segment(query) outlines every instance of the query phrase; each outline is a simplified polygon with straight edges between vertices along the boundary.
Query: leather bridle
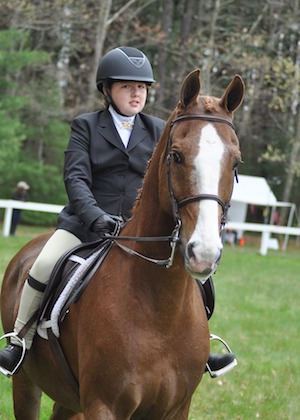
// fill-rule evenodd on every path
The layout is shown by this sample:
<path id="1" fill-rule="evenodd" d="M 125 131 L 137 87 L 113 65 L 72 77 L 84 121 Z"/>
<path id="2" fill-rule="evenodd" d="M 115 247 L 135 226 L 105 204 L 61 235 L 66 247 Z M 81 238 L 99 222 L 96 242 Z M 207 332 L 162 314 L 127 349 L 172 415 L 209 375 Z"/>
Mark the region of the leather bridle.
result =
<path id="1" fill-rule="evenodd" d="M 189 197 L 183 199 L 178 202 L 174 196 L 172 185 L 171 176 L 170 164 L 171 160 L 171 137 L 169 134 L 168 145 L 168 149 L 169 151 L 167 156 L 168 186 L 169 194 L 172 204 L 174 221 L 175 220 L 179 219 L 178 209 L 183 206 L 187 205 L 190 203 L 205 200 L 211 200 L 215 201 L 222 207 L 221 227 L 226 223 L 228 210 L 230 206 L 230 203 L 224 203 L 217 195 L 209 194 L 201 194 Z M 183 115 L 178 117 L 172 121 L 170 127 L 172 128 L 174 124 L 182 121 L 193 120 L 201 120 L 227 124 L 235 131 L 235 127 L 233 123 L 225 118 L 217 117 L 209 115 L 201 114 L 197 115 L 191 114 L 193 115 Z"/>
<path id="2" fill-rule="evenodd" d="M 221 123 L 229 125 L 235 132 L 235 127 L 233 123 L 231 121 L 221 117 L 216 117 L 211 115 L 201 114 L 192 114 L 188 115 L 185 115 L 179 116 L 171 122 L 170 128 L 171 127 L 177 122 L 189 120 L 201 120 L 205 121 Z"/>
<path id="3" fill-rule="evenodd" d="M 173 217 L 175 222 L 175 228 L 170 236 L 154 237 L 141 237 L 119 236 L 117 232 L 110 236 L 105 236 L 105 238 L 113 240 L 116 245 L 126 252 L 132 255 L 138 256 L 148 261 L 167 268 L 172 267 L 176 246 L 179 241 L 180 228 L 182 223 L 178 212 L 179 208 L 194 202 L 205 200 L 212 200 L 217 202 L 222 208 L 221 227 L 222 228 L 226 222 L 228 210 L 230 206 L 230 203 L 224 203 L 217 195 L 211 194 L 200 194 L 185 198 L 179 201 L 175 198 L 172 186 L 171 171 L 171 157 L 172 153 L 171 149 L 172 145 L 171 138 L 171 130 L 174 124 L 184 121 L 191 120 L 200 120 L 220 123 L 229 125 L 235 132 L 234 124 L 230 121 L 224 118 L 208 115 L 201 114 L 197 115 L 182 115 L 171 121 L 168 141 L 167 168 L 168 188 L 169 196 L 171 201 Z M 169 258 L 161 260 L 148 257 L 138 252 L 119 243 L 119 241 L 160 242 L 164 241 L 169 243 L 171 250 Z"/>

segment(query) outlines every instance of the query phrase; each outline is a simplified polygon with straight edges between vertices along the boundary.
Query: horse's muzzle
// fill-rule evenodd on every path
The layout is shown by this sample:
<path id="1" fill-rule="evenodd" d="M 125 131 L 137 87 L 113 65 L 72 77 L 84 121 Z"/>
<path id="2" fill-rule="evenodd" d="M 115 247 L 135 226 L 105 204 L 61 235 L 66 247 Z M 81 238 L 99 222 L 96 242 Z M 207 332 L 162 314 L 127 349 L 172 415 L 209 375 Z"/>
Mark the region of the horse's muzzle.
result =
<path id="1" fill-rule="evenodd" d="M 215 252 L 209 251 L 196 253 L 197 247 L 195 243 L 190 242 L 186 245 L 185 252 L 185 266 L 192 276 L 199 279 L 203 280 L 207 278 L 211 275 L 216 271 L 221 258 L 222 252 L 222 248 L 218 248 Z"/>

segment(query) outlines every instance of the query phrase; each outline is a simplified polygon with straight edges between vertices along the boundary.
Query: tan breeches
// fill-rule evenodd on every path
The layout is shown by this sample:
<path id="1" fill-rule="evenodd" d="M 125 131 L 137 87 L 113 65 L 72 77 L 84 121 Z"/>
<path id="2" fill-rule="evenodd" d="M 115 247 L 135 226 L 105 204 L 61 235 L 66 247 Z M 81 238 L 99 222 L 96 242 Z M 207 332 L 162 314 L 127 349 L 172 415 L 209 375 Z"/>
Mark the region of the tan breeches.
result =
<path id="1" fill-rule="evenodd" d="M 34 263 L 29 273 L 35 280 L 43 284 L 47 284 L 49 280 L 52 271 L 56 263 L 61 256 L 72 248 L 80 244 L 82 242 L 70 232 L 60 229 L 53 234 L 47 242 Z M 19 310 L 15 324 L 14 330 L 17 334 L 32 316 L 39 308 L 43 295 L 43 293 L 31 287 L 26 280 L 22 293 Z M 36 323 L 34 323 L 25 336 L 26 346 L 27 350 L 31 347 L 36 330 Z M 18 345 L 18 341 L 12 338 L 12 342 Z"/>

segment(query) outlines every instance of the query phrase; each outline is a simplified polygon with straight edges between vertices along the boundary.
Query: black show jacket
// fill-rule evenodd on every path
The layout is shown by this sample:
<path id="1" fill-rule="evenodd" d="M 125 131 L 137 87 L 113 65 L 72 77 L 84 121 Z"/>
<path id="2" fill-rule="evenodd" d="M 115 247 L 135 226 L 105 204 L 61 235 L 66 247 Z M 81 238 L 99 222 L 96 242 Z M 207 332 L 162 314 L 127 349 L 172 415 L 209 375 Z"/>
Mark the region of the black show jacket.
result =
<path id="1" fill-rule="evenodd" d="M 93 223 L 101 214 L 101 209 L 110 214 L 121 215 L 127 220 L 130 216 L 131 210 L 146 171 L 147 164 L 159 139 L 165 124 L 164 120 L 141 113 L 136 115 L 135 122 L 127 148 L 123 144 L 114 124 L 109 110 L 103 110 L 78 116 L 72 121 L 70 140 L 65 154 L 64 179 L 69 202 L 59 215 L 57 228 L 70 231 L 84 242 L 96 239 L 95 235 L 91 233 L 90 228 Z"/>

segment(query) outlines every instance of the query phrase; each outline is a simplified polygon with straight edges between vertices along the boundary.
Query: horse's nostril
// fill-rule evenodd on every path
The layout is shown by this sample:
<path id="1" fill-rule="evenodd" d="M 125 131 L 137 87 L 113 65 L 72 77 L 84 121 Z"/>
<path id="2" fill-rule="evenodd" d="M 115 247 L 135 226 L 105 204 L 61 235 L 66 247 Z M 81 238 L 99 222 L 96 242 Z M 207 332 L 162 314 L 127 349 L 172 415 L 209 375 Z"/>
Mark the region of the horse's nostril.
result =
<path id="1" fill-rule="evenodd" d="M 194 250 L 194 244 L 195 246 L 194 242 L 190 242 L 192 243 L 188 243 L 187 248 L 187 253 L 189 259 L 190 257 L 190 259 L 195 257 Z"/>
<path id="2" fill-rule="evenodd" d="M 210 275 L 212 270 L 210 269 L 212 268 L 208 267 L 204 269 L 201 273 L 202 276 L 209 275 Z"/>

